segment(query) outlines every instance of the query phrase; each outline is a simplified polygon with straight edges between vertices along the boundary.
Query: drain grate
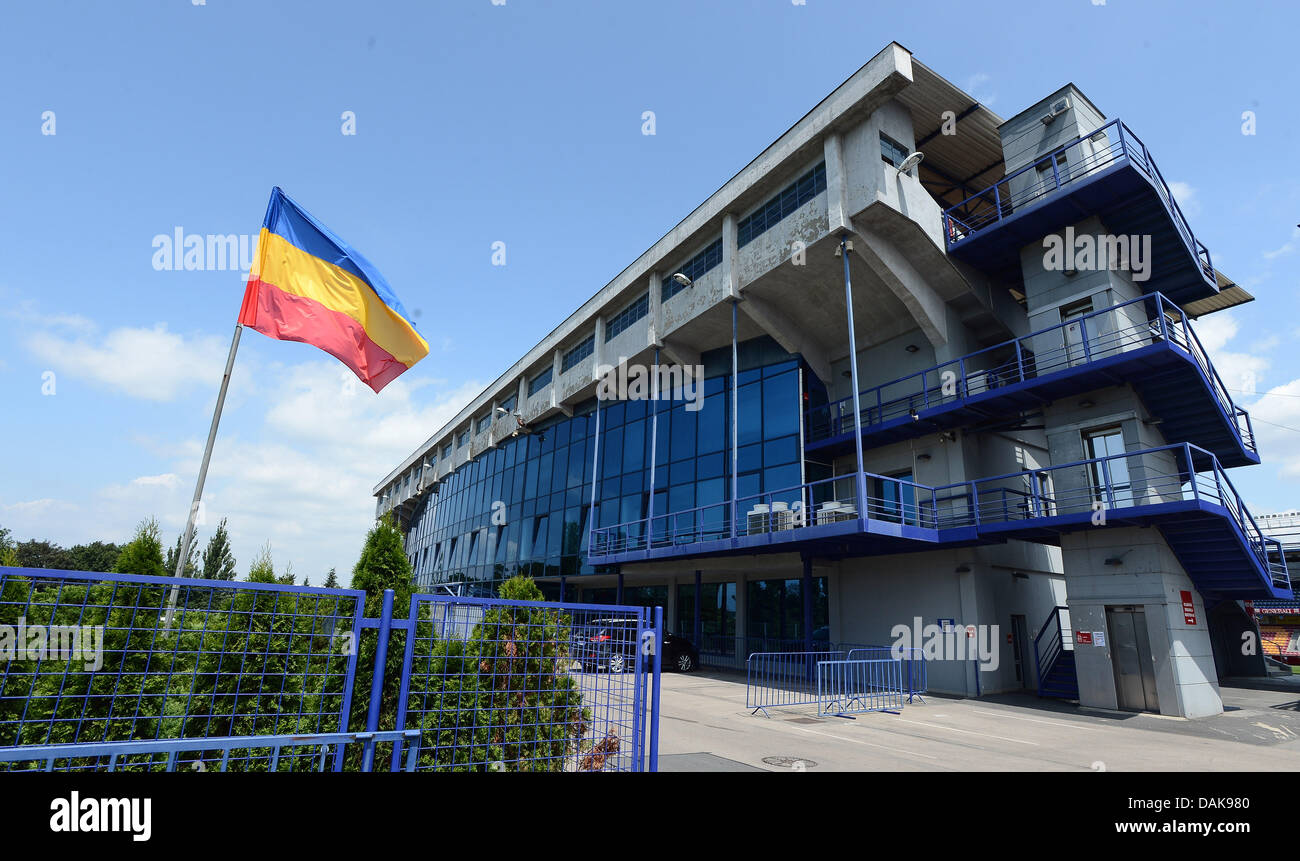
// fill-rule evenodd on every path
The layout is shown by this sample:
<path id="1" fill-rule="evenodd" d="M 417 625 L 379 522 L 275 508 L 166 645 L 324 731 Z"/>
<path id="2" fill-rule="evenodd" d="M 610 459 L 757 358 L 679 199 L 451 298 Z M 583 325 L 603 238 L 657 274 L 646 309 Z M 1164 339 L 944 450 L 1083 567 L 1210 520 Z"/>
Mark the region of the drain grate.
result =
<path id="1" fill-rule="evenodd" d="M 808 759 L 796 757 L 782 756 L 770 756 L 763 758 L 763 762 L 769 765 L 803 771 L 817 766 L 816 762 Z"/>

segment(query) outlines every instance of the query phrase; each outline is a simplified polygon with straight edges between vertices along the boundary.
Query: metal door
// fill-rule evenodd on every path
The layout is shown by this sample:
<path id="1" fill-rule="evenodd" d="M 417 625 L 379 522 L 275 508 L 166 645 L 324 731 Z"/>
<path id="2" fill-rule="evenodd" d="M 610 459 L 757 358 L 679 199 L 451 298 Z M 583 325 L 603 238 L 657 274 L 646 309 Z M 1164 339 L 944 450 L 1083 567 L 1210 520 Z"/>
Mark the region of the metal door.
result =
<path id="1" fill-rule="evenodd" d="M 1130 606 L 1106 607 L 1107 626 L 1110 639 L 1110 647 L 1115 679 L 1118 708 L 1131 711 L 1159 711 L 1153 664 L 1143 607 Z"/>

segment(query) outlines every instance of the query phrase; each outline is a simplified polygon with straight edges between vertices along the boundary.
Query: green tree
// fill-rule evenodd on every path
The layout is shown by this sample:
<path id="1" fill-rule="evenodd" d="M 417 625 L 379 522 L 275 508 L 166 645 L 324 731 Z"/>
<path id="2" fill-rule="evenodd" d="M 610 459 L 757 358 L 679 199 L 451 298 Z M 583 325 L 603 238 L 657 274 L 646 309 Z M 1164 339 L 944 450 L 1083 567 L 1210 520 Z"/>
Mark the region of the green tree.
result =
<path id="1" fill-rule="evenodd" d="M 323 585 L 327 588 L 339 588 L 338 580 L 335 569 L 332 567 L 327 574 Z"/>
<path id="2" fill-rule="evenodd" d="M 185 564 L 182 576 L 187 577 L 195 577 L 199 573 L 196 542 L 192 541 L 189 550 L 188 558 Z M 178 535 L 175 546 L 167 551 L 165 566 L 166 572 L 170 576 L 175 574 L 183 535 Z"/>
<path id="3" fill-rule="evenodd" d="M 248 582 L 273 583 L 277 582 L 274 570 L 270 543 L 267 541 L 254 559 L 249 571 Z"/>
<path id="4" fill-rule="evenodd" d="M 23 567 L 42 568 L 68 570 L 72 568 L 72 561 L 67 550 L 54 543 L 47 541 L 30 540 L 18 543 L 15 548 L 19 566 Z"/>
<path id="5" fill-rule="evenodd" d="M 625 742 L 611 732 L 601 739 L 585 739 L 591 720 L 590 710 L 582 708 L 582 696 L 576 679 L 567 673 L 571 618 L 558 609 L 522 605 L 507 605 L 490 608 L 467 641 L 451 638 L 438 640 L 431 621 L 416 621 L 419 644 L 432 643 L 431 654 L 415 656 L 415 665 L 422 678 L 430 680 L 426 690 L 412 690 L 409 714 L 418 715 L 416 725 L 425 732 L 420 755 L 422 765 L 481 772 L 497 762 L 510 771 L 561 771 L 576 758 L 578 770 L 600 771 Z M 500 586 L 499 596 L 510 601 L 542 602 L 543 594 L 531 579 L 518 575 Z"/>
<path id="6" fill-rule="evenodd" d="M 233 554 L 226 526 L 227 520 L 223 518 L 208 543 L 202 555 L 202 575 L 203 579 L 232 581 L 236 579 L 236 561 Z"/>
<path id="7" fill-rule="evenodd" d="M 88 544 L 75 545 L 68 550 L 72 569 L 91 572 L 111 572 L 122 549 L 118 544 L 97 540 Z"/>
<path id="8" fill-rule="evenodd" d="M 113 572 L 153 576 L 166 576 L 169 572 L 165 569 L 159 526 L 155 518 L 150 518 L 139 523 L 132 539 L 122 550 L 114 565 Z"/>
<path id="9" fill-rule="evenodd" d="M 364 616 L 374 618 L 381 616 L 384 590 L 394 590 L 393 615 L 397 618 L 405 617 L 409 611 L 410 597 L 414 591 L 413 573 L 403 547 L 402 535 L 390 513 L 378 521 L 368 533 L 360 556 L 352 574 L 352 588 L 365 590 L 366 595 Z M 395 726 L 405 645 L 405 632 L 393 629 L 389 639 L 380 709 L 379 727 Z M 377 632 L 365 629 L 357 646 L 357 678 L 369 678 L 376 664 Z M 349 727 L 360 728 L 366 727 L 368 696 L 354 697 Z M 354 753 L 351 764 L 355 767 L 360 755 L 359 750 Z"/>
<path id="10" fill-rule="evenodd" d="M 18 566 L 18 559 L 16 547 L 10 537 L 11 533 L 7 528 L 0 527 L 0 566 L 5 566 L 14 567 Z M 331 569 L 331 576 L 333 576 L 333 569 Z"/>

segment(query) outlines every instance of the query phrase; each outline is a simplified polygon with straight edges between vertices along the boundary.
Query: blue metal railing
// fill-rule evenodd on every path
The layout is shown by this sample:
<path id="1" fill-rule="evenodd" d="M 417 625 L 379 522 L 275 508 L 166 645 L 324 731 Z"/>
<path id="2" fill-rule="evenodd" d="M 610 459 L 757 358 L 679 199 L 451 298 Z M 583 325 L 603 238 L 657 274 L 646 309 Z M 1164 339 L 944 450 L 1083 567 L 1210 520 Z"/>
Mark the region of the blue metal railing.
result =
<path id="1" fill-rule="evenodd" d="M 1291 586 L 1280 543 L 1263 535 L 1214 454 L 1187 442 L 933 487 L 895 478 L 864 473 L 864 486 L 873 489 L 859 511 L 852 495 L 848 504 L 831 507 L 813 505 L 816 490 L 831 484 L 847 492 L 856 485 L 855 473 L 759 495 L 769 499 L 794 498 L 802 502 L 799 515 L 789 506 L 780 512 L 750 508 L 744 529 L 720 532 L 716 538 L 751 538 L 824 526 L 843 521 L 878 520 L 917 528 L 909 537 L 919 541 L 943 542 L 943 530 L 974 527 L 977 532 L 1009 524 L 1033 525 L 1032 521 L 1071 516 L 1103 517 L 1134 508 L 1178 502 L 1205 502 L 1221 507 L 1241 531 L 1259 567 L 1279 589 Z M 594 558 L 646 548 L 644 519 L 593 531 L 590 556 Z M 698 539 L 673 542 L 662 546 L 692 546 Z"/>
<path id="2" fill-rule="evenodd" d="M 406 755 L 402 770 L 414 771 L 419 751 L 420 731 L 393 731 L 215 737 L 200 739 L 171 739 L 26 746 L 0 749 L 0 771 L 114 772 L 119 771 L 292 771 L 341 771 L 343 747 L 359 744 L 370 750 L 377 744 L 405 742 Z M 366 763 L 373 762 L 373 756 L 367 756 Z"/>
<path id="3" fill-rule="evenodd" d="M 1182 309 L 1160 293 L 1153 293 L 1012 339 L 859 392 L 863 430 L 933 408 L 952 405 L 1006 386 L 1029 381 L 1159 343 L 1168 343 L 1190 355 L 1207 379 L 1214 398 L 1244 450 L 1257 452 L 1253 429 L 1247 412 L 1234 403 Z M 852 396 L 812 408 L 805 412 L 806 443 L 814 443 L 854 431 Z"/>
<path id="4" fill-rule="evenodd" d="M 909 703 L 915 698 L 919 698 L 928 691 L 928 671 L 923 649 L 908 647 L 897 650 L 892 647 L 866 647 L 849 649 L 846 660 L 880 660 L 889 659 L 899 661 L 902 665 L 901 669 L 905 692 Z M 902 657 L 897 657 L 895 653 L 901 653 Z"/>
<path id="5" fill-rule="evenodd" d="M 1115 119 L 1089 134 L 1075 138 L 944 212 L 945 239 L 949 248 L 981 231 L 994 226 L 1016 212 L 1044 200 L 1064 188 L 1112 166 L 1127 162 L 1149 179 L 1164 203 L 1185 245 L 1196 259 L 1204 276 L 1211 281 L 1216 280 L 1209 251 L 1194 235 L 1187 220 L 1145 144 L 1121 120 Z"/>
<path id="6" fill-rule="evenodd" d="M 1045 681 L 1060 658 L 1063 652 L 1073 648 L 1072 633 L 1069 622 L 1069 609 L 1065 606 L 1055 606 L 1033 641 L 1037 677 L 1036 683 L 1039 696 L 1045 696 Z"/>
<path id="7" fill-rule="evenodd" d="M 844 657 L 844 651 L 801 651 L 756 653 L 749 656 L 746 665 L 746 708 L 755 713 L 772 708 L 813 704 L 818 701 L 817 678 L 816 667 L 820 661 Z"/>
<path id="8" fill-rule="evenodd" d="M 902 709 L 907 691 L 902 662 L 891 658 L 882 659 L 828 660 L 817 662 L 817 701 L 818 715 L 835 716 L 874 711 L 898 712 Z"/>

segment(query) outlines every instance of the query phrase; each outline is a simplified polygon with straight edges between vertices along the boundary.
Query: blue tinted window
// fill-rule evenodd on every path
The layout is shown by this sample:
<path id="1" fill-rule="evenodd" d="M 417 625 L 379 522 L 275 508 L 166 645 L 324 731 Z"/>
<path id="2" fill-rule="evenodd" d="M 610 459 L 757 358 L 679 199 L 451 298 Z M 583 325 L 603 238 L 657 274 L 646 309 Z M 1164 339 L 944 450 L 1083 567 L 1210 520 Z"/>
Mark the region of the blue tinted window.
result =
<path id="1" fill-rule="evenodd" d="M 529 380 L 527 390 L 530 397 L 543 389 L 551 383 L 553 371 L 553 367 L 549 367 Z"/>
<path id="2" fill-rule="evenodd" d="M 682 273 L 693 282 L 712 269 L 721 264 L 723 257 L 722 241 L 720 237 L 679 269 L 663 279 L 661 287 L 661 301 L 666 301 L 687 287 L 672 278 L 672 274 Z"/>
<path id="3" fill-rule="evenodd" d="M 648 315 L 648 292 L 640 297 L 610 319 L 606 325 L 605 341 L 608 342 L 636 322 Z"/>
<path id="4" fill-rule="evenodd" d="M 594 334 L 564 353 L 561 362 L 561 372 L 565 373 L 593 354 L 594 350 Z"/>
<path id="5" fill-rule="evenodd" d="M 753 213 L 738 223 L 738 247 L 743 247 L 763 233 L 770 229 L 826 189 L 826 179 L 825 162 L 819 164 L 766 202 Z"/>

